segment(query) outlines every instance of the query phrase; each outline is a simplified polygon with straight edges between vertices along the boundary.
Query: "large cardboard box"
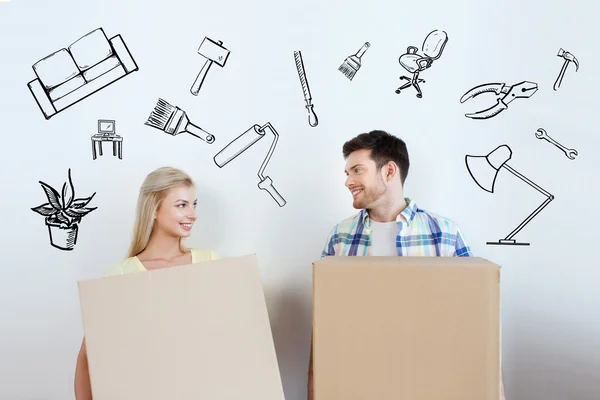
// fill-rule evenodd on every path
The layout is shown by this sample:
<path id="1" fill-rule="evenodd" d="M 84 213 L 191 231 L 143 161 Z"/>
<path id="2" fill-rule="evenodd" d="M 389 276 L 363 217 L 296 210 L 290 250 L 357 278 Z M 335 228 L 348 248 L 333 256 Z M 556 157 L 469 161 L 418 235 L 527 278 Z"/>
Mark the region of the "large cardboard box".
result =
<path id="1" fill-rule="evenodd" d="M 328 257 L 313 263 L 313 381 L 314 400 L 500 400 L 500 267 L 480 257 L 368 257 Z"/>
<path id="2" fill-rule="evenodd" d="M 94 400 L 182 400 L 199 399 L 222 400 L 285 400 L 256 255 L 250 255 L 175 267 L 80 281 L 79 285 L 81 309 L 87 348 L 91 383 Z"/>

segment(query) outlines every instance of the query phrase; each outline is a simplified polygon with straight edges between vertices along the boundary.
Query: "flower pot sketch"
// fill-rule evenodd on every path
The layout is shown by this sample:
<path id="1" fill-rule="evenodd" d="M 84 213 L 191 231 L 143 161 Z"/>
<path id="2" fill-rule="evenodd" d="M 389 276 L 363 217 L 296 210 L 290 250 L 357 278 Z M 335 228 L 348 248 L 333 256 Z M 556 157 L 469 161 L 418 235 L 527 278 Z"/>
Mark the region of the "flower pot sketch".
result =
<path id="1" fill-rule="evenodd" d="M 70 227 L 59 222 L 53 222 L 47 216 L 46 220 L 46 224 L 48 228 L 51 245 L 57 248 L 64 250 L 69 250 L 73 249 L 77 241 L 78 227 L 77 223 L 73 223 Z"/>
<path id="2" fill-rule="evenodd" d="M 96 193 L 86 198 L 75 198 L 75 191 L 71 177 L 71 171 L 69 168 L 68 177 L 68 184 L 64 182 L 61 193 L 49 185 L 41 181 L 39 182 L 42 186 L 46 195 L 48 202 L 36 207 L 32 208 L 32 210 L 45 217 L 45 223 L 47 227 L 51 245 L 56 248 L 69 251 L 73 249 L 77 241 L 79 225 L 83 217 L 98 207 L 86 207 Z"/>

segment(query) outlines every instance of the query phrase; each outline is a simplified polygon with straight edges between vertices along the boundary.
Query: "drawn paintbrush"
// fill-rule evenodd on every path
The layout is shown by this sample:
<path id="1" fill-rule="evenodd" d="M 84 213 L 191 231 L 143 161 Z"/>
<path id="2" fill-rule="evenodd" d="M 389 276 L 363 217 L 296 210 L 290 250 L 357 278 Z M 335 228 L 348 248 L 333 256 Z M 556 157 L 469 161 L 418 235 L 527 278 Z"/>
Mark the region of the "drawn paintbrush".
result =
<path id="1" fill-rule="evenodd" d="M 351 81 L 356 73 L 357 73 L 361 66 L 361 58 L 370 46 L 370 42 L 366 42 L 358 51 L 357 53 L 346 58 L 344 62 L 340 66 L 338 69 L 340 71 Z"/>
<path id="2" fill-rule="evenodd" d="M 318 118 L 314 111 L 312 101 L 310 90 L 306 76 L 305 70 L 301 53 L 300 51 L 294 51 L 294 56 L 295 62 L 301 85 L 303 90 L 304 96 L 306 102 L 306 106 L 305 106 L 308 111 L 308 117 L 309 125 L 313 127 L 317 126 L 318 122 Z"/>
<path id="3" fill-rule="evenodd" d="M 215 141 L 215 137 L 201 128 L 191 123 L 185 111 L 184 111 L 178 107 L 172 105 L 163 99 L 159 98 L 158 102 L 145 123 L 147 125 L 156 128 L 174 136 L 184 132 L 188 133 L 199 138 L 209 144 L 213 143 Z"/>

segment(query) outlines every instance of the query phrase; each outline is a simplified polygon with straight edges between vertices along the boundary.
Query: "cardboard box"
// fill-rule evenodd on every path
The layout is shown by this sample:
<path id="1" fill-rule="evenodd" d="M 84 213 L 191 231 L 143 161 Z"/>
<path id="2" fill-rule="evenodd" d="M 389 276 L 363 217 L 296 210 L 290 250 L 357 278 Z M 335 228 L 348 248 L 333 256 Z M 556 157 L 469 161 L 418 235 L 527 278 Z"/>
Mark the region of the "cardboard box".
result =
<path id="1" fill-rule="evenodd" d="M 315 400 L 498 400 L 500 396 L 500 266 L 481 258 L 471 257 L 328 257 L 313 263 L 313 387 Z"/>
<path id="2" fill-rule="evenodd" d="M 256 255 L 250 255 L 175 267 L 81 281 L 79 285 L 81 308 L 88 355 L 91 383 L 94 400 L 188 400 L 192 399 L 229 400 L 249 399 L 266 400 L 285 400 Z"/>

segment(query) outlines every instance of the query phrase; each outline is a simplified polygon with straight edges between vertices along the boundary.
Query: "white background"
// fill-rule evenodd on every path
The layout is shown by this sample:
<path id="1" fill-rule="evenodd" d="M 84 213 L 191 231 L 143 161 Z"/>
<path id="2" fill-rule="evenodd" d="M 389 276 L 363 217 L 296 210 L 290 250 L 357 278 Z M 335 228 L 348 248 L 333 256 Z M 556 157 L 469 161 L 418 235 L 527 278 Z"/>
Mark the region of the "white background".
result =
<path id="1" fill-rule="evenodd" d="M 305 399 L 311 323 L 311 262 L 318 258 L 332 225 L 355 212 L 344 182 L 342 144 L 358 133 L 381 128 L 406 139 L 412 161 L 405 191 L 421 208 L 447 216 L 459 224 L 476 254 L 502 265 L 503 358 L 507 400 L 600 399 L 600 302 L 597 252 L 598 238 L 598 78 L 597 7 L 592 1 L 434 1 L 425 2 L 257 1 L 51 1 L 17 0 L 0 5 L 0 112 L 2 140 L 0 209 L 2 258 L 0 284 L 0 399 L 73 399 L 73 373 L 82 335 L 77 280 L 99 277 L 108 266 L 124 258 L 131 235 L 137 191 L 146 173 L 167 164 L 186 170 L 197 181 L 200 217 L 188 245 L 214 249 L 224 256 L 258 254 L 287 400 Z M 110 38 L 120 33 L 141 69 L 46 121 L 26 86 L 35 76 L 32 64 L 100 26 Z M 39 180 L 61 189 L 70 168 L 78 197 L 97 193 L 90 205 L 99 207 L 83 219 L 75 249 L 69 253 L 51 247 L 43 217 L 30 210 L 46 201 Z M 465 154 L 484 155 L 503 143 L 514 151 L 509 164 L 556 197 L 516 238 L 532 244 L 526 247 L 486 246 L 485 241 L 501 239 L 542 202 L 544 197 L 504 170 L 499 174 L 494 195 L 483 191 L 472 180 L 464 165 Z M 247 128 L 270 121 L 281 136 L 266 172 L 289 204 L 281 209 L 258 185 L 256 174 L 270 143 L 265 138 L 221 170 L 211 161 L 215 153 Z M 424 98 L 418 100 L 411 89 L 395 95 L 403 71 L 397 59 L 410 46 L 420 47 L 426 35 L 435 28 L 448 32 L 449 39 L 441 58 L 422 74 Z M 471 87 L 488 82 L 518 83 L 527 80 L 539 83 L 539 90 L 530 99 L 517 99 L 499 116 L 484 121 L 468 120 L 463 114 L 495 103 L 492 93 L 461 105 L 459 98 Z M 175 138 L 143 124 L 160 97 L 184 109 L 193 121 L 218 137 L 211 146 L 185 133 Z M 204 60 L 196 51 L 205 36 L 221 41 L 232 52 L 224 68 L 213 65 L 197 98 L 188 91 Z M 104 156 L 92 161 L 90 137 L 97 132 L 97 119 L 116 119 L 117 134 L 123 136 L 123 160 L 113 157 L 107 145 Z M 317 128 L 309 127 L 292 51 L 301 49 L 319 121 Z M 366 40 L 372 43 L 353 82 L 336 70 L 348 55 L 355 53 Z M 551 90 L 564 60 L 556 55 L 561 46 L 580 60 L 579 72 L 570 64 L 559 91 Z M 577 149 L 579 156 L 571 161 L 555 147 L 534 137 L 540 126 L 565 146 Z"/>

